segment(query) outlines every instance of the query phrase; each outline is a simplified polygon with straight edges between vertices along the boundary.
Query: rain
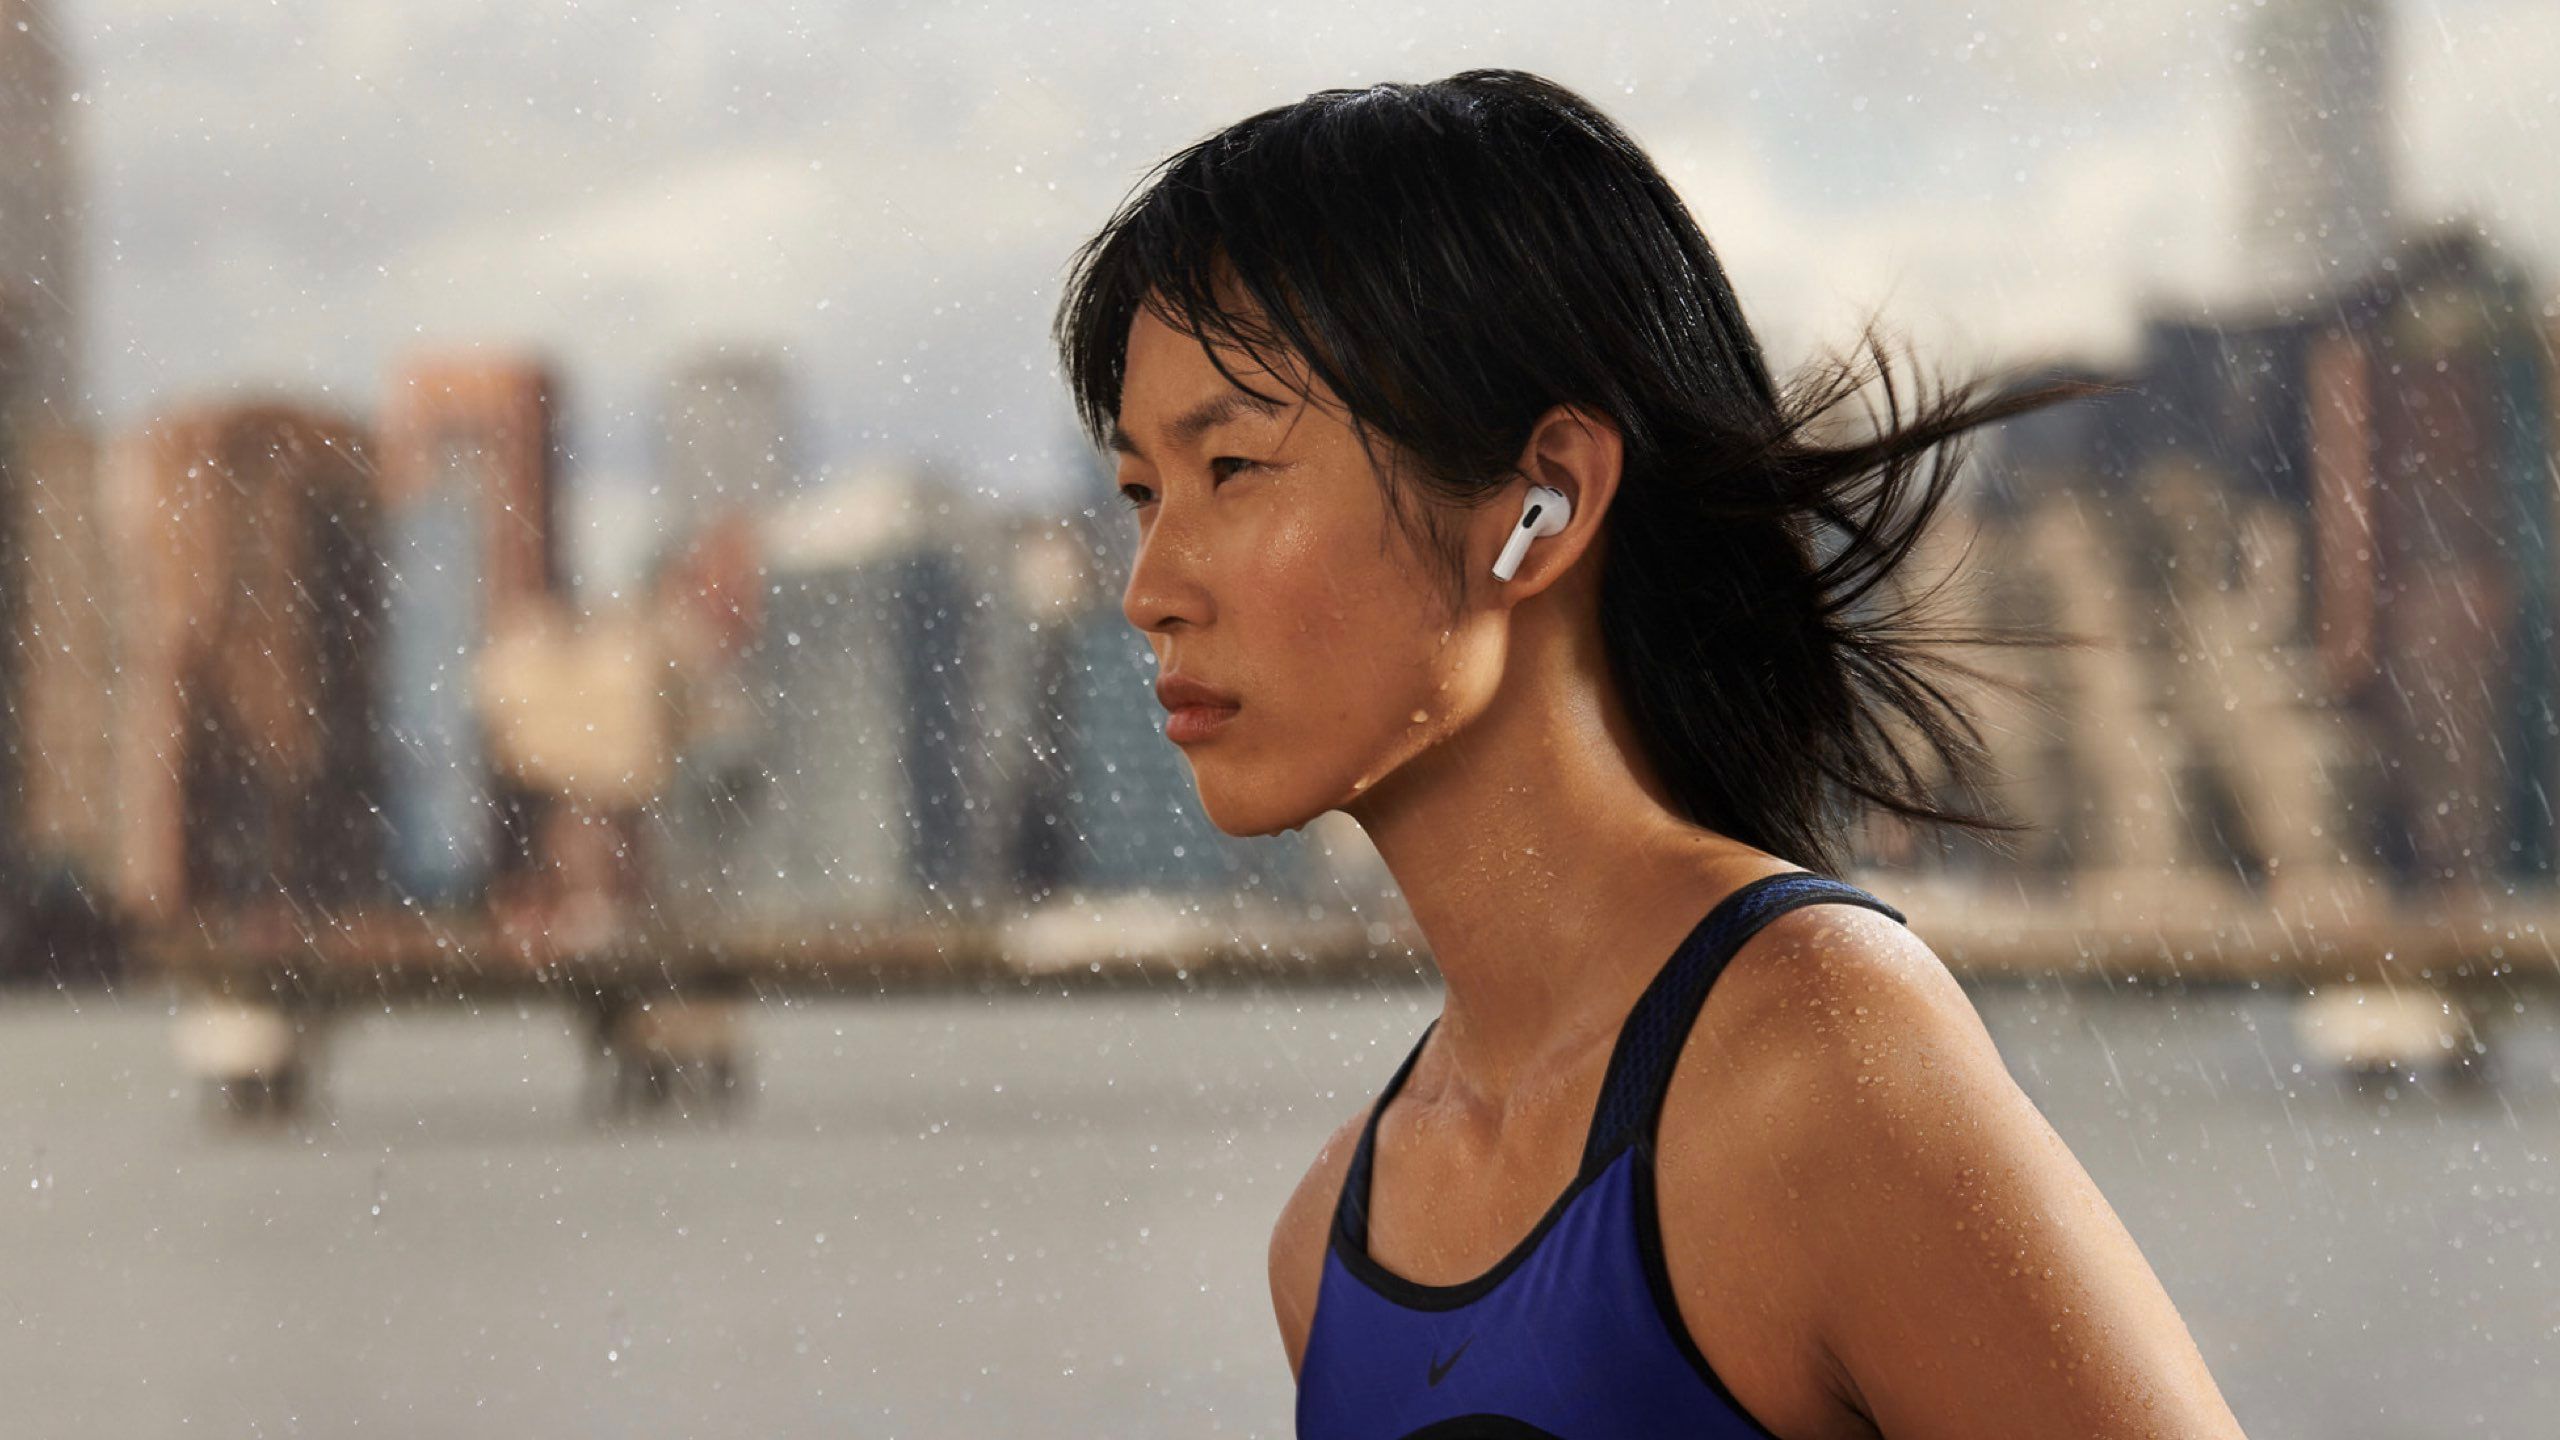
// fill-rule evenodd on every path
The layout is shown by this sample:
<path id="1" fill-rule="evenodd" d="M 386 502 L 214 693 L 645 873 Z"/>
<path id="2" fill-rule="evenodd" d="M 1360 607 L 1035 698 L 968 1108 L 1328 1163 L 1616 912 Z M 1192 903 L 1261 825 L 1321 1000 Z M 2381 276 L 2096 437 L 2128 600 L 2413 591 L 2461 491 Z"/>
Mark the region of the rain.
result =
<path id="1" fill-rule="evenodd" d="M 1639 140 L 1711 241 L 1779 378 L 1817 372 L 1878 315 L 1929 376 L 2082 389 L 1964 436 L 1946 508 L 1860 615 L 1924 590 L 1949 621 L 2059 640 L 1965 651 L 1982 772 L 1914 776 L 1933 804 L 1997 816 L 1999 833 L 1848 809 L 1839 878 L 1889 903 L 1955 980 L 2016 1084 L 2124 1224 L 2248 1436 L 2549 1436 L 2560 1413 L 2560 814 L 2560 171 L 2560 9 L 2534 0 L 1534 6 L 814 5 L 0 0 L 0 1253 L 0 1384 L 25 1435 L 1296 1435 L 1305 1411 L 1275 1308 L 1276 1226 L 1328 1141 L 1368 1113 L 1436 1017 L 1465 1025 L 1416 902 L 1370 832 L 1427 769 L 1405 751 L 1354 754 L 1333 804 L 1250 811 L 1235 754 L 1340 748 L 1354 728 L 1184 733 L 1154 689 L 1225 505 L 1285 494 L 1286 467 L 1209 486 L 1082 429 L 1052 330 L 1072 254 L 1167 154 L 1312 91 L 1518 66 L 1574 88 Z M 1468 1149 L 1467 1091 L 1435 1053 L 1381 1147 L 1354 1273 L 1494 1277 L 1573 1196 Z M 1579 1146 L 1607 1045 L 1571 1081 L 1522 1079 L 1507 1145 Z M 1780 1403 L 1741 1302 L 1690 1319 L 1745 1403 Z M 1915 1048 L 1852 1010 L 1880 1107 Z M 1457 755 L 1439 698 L 1394 713 Z M 1386 660 L 1327 677 L 1356 698 Z M 1297 578 L 1372 573 L 1321 554 Z"/>

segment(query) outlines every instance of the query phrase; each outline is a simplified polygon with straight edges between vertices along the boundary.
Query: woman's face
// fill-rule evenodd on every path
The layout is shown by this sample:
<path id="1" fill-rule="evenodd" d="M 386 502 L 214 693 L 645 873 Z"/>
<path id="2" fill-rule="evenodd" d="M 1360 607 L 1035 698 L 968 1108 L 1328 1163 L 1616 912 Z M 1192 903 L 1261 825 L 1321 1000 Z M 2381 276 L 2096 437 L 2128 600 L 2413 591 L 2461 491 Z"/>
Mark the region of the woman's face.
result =
<path id="1" fill-rule="evenodd" d="M 1389 516 L 1378 478 L 1331 390 L 1297 370 L 1273 374 L 1236 349 L 1220 355 L 1241 382 L 1287 403 L 1270 412 L 1227 380 L 1194 340 L 1142 307 L 1131 328 L 1115 448 L 1124 498 L 1135 498 L 1140 540 L 1124 595 L 1124 614 L 1150 641 L 1163 679 L 1182 676 L 1234 697 L 1238 708 L 1206 735 L 1177 736 L 1211 821 L 1229 835 L 1271 834 L 1297 828 L 1332 808 L 1358 812 L 1402 766 L 1466 724 L 1489 700 L 1500 666 L 1503 630 L 1493 612 L 1469 605 L 1451 616 L 1424 563 Z M 1481 546 L 1483 524 L 1468 524 L 1469 554 L 1497 549 L 1506 522 L 1490 508 L 1469 519 L 1495 527 Z"/>

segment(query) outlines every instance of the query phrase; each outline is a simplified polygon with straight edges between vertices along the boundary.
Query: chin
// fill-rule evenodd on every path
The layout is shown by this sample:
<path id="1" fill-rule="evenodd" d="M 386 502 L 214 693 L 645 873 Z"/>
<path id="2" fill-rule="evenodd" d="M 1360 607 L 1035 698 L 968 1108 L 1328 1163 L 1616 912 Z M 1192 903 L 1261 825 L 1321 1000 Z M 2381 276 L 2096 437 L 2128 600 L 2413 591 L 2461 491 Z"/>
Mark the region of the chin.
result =
<path id="1" fill-rule="evenodd" d="M 1302 827 L 1330 807 L 1329 799 L 1303 775 L 1275 776 L 1267 767 L 1243 765 L 1225 758 L 1199 754 L 1192 757 L 1192 771 L 1197 794 L 1207 818 L 1221 833 L 1240 838 L 1275 835 Z"/>
<path id="2" fill-rule="evenodd" d="M 1195 787 L 1208 820 L 1223 833 L 1238 838 L 1269 836 L 1300 830 L 1331 811 L 1349 809 L 1361 800 L 1362 793 L 1353 789 L 1349 776 L 1355 772 L 1332 767 L 1310 768 L 1302 765 L 1284 774 L 1275 774 L 1270 766 L 1249 766 L 1201 754 L 1191 757 Z"/>
<path id="3" fill-rule="evenodd" d="M 1224 834 L 1239 838 L 1271 836 L 1300 828 L 1328 808 L 1320 804 L 1295 804 L 1264 793 L 1246 793 L 1237 787 L 1223 786 L 1203 780 L 1198 789 L 1204 811 L 1212 824 Z"/>

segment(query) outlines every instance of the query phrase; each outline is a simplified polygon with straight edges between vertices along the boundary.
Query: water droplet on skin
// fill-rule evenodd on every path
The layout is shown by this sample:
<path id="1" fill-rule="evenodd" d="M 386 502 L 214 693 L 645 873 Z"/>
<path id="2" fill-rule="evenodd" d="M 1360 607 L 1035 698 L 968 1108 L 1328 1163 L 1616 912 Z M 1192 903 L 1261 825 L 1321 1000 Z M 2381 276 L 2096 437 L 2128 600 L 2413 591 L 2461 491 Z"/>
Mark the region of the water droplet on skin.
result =
<path id="1" fill-rule="evenodd" d="M 1418 709 L 1412 713 L 1412 722 L 1416 724 L 1426 723 L 1429 718 L 1429 712 L 1425 709 Z"/>

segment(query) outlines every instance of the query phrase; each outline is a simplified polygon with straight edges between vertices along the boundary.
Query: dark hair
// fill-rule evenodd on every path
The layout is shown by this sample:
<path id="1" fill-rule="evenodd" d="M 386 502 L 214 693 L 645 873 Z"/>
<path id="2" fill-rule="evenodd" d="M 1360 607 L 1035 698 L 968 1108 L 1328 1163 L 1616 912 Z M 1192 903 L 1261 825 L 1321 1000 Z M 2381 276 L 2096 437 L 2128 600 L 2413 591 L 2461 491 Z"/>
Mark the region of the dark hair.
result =
<path id="1" fill-rule="evenodd" d="M 1989 761 L 1978 727 L 1924 668 L 1938 667 L 2027 695 L 2026 688 L 1936 653 L 1940 643 L 2040 644 L 2052 638 L 2001 631 L 1929 632 L 1914 622 L 1931 591 L 1889 612 L 1863 602 L 1903 562 L 1948 494 L 1968 428 L 2103 387 L 2076 381 L 2003 388 L 1980 404 L 1981 379 L 1916 402 L 1909 419 L 1872 320 L 1863 337 L 1886 403 L 1861 437 L 1826 439 L 1824 419 L 1870 383 L 1858 358 L 1827 357 L 1780 393 L 1710 244 L 1674 190 L 1631 138 L 1575 92 L 1519 70 L 1472 69 L 1435 82 L 1324 90 L 1244 119 L 1170 156 L 1074 258 L 1053 329 L 1081 424 L 1098 447 L 1118 418 L 1129 328 L 1141 304 L 1202 347 L 1238 388 L 1213 340 L 1266 362 L 1293 355 L 1339 397 L 1383 482 L 1389 512 L 1438 571 L 1453 608 L 1472 579 L 1453 519 L 1506 486 L 1537 419 L 1560 403 L 1606 414 L 1623 434 L 1621 483 L 1605 520 L 1600 621 L 1610 665 L 1648 756 L 1691 821 L 1811 868 L 1835 874 L 1845 860 L 1843 792 L 1911 819 L 2005 833 L 2032 827 L 1942 807 L 1891 726 L 1914 728 L 1959 783 Z M 1836 554 L 1816 556 L 1824 525 L 1837 532 Z M 1406 481 L 1436 504 L 1407 507 Z"/>

